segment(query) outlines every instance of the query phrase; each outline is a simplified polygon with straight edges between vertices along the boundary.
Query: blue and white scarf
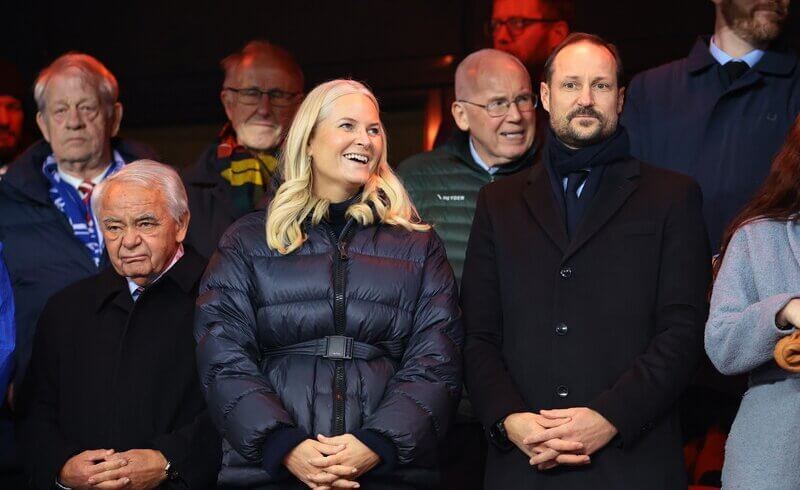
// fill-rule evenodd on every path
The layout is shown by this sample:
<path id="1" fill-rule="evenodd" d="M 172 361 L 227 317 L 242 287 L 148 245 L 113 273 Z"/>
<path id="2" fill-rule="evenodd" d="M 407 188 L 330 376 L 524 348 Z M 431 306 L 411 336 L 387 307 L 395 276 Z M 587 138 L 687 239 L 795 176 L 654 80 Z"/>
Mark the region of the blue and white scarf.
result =
<path id="1" fill-rule="evenodd" d="M 56 160 L 52 154 L 45 160 L 42 170 L 51 185 L 49 195 L 52 202 L 67 218 L 72 228 L 74 234 L 89 250 L 95 265 L 99 266 L 103 253 L 103 243 L 102 234 L 98 232 L 91 208 L 86 206 L 76 188 L 62 179 L 58 171 Z M 123 167 L 125 163 L 121 156 L 114 150 L 111 164 L 102 177 L 101 181 Z"/>

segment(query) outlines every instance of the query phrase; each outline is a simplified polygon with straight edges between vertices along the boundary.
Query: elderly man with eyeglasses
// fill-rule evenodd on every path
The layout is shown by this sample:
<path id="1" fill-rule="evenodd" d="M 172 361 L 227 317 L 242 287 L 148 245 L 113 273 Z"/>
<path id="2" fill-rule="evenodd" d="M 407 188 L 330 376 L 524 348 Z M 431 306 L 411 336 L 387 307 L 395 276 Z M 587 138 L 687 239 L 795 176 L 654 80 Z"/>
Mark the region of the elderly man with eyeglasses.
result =
<path id="1" fill-rule="evenodd" d="M 529 168 L 537 156 L 534 140 L 537 98 L 532 89 L 529 75 L 524 65 L 512 55 L 494 49 L 486 49 L 470 54 L 458 66 L 455 77 L 456 100 L 451 107 L 453 118 L 460 131 L 456 131 L 444 145 L 432 151 L 413 156 L 399 164 L 398 171 L 423 220 L 434 225 L 445 244 L 448 258 L 460 283 L 467 242 L 479 190 L 485 185 Z M 480 425 L 473 416 L 465 398 L 460 406 L 456 425 L 443 447 L 443 480 L 441 488 L 479 488 L 482 480 L 485 445 Z"/>
<path id="2" fill-rule="evenodd" d="M 574 12 L 573 0 L 494 0 L 490 29 L 494 48 L 511 54 L 519 58 L 526 66 L 534 79 L 538 82 L 545 62 L 555 46 L 565 39 L 570 31 L 570 25 Z"/>
<path id="3" fill-rule="evenodd" d="M 186 240 L 202 255 L 210 257 L 215 250 L 219 239 L 230 224 L 253 209 L 265 205 L 277 189 L 278 151 L 303 96 L 304 75 L 297 61 L 285 49 L 265 41 L 256 40 L 248 43 L 240 50 L 223 59 L 221 63 L 225 76 L 220 96 L 228 119 L 216 142 L 203 153 L 198 162 L 183 175 L 193 219 Z"/>

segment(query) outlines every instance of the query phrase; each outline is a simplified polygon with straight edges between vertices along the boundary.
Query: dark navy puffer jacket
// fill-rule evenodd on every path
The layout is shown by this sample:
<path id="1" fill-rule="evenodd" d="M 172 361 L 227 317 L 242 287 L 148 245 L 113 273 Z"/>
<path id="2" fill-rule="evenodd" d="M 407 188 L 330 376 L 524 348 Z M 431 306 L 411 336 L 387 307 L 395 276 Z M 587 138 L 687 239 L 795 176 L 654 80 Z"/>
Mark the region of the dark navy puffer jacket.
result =
<path id="1" fill-rule="evenodd" d="M 380 225 L 361 228 L 353 219 L 345 226 L 340 243 L 325 223 L 307 230 L 308 239 L 300 249 L 284 257 L 266 245 L 264 212 L 253 212 L 234 223 L 223 236 L 201 284 L 195 330 L 199 371 L 210 411 L 225 441 L 220 483 L 234 485 L 266 483 L 276 478 L 261 468 L 262 448 L 273 430 L 285 427 L 299 427 L 311 435 L 370 429 L 394 443 L 398 461 L 394 471 L 398 479 L 432 463 L 438 441 L 445 435 L 459 397 L 462 379 L 461 356 L 463 333 L 454 279 L 442 243 L 434 232 L 410 232 L 397 226 Z M 263 351 L 335 335 L 336 271 L 340 270 L 344 285 L 343 335 L 371 345 L 387 341 L 401 341 L 402 356 L 344 360 L 297 354 L 262 356 Z M 337 432 L 335 425 L 334 383 L 338 364 L 343 376 L 343 428 Z"/>

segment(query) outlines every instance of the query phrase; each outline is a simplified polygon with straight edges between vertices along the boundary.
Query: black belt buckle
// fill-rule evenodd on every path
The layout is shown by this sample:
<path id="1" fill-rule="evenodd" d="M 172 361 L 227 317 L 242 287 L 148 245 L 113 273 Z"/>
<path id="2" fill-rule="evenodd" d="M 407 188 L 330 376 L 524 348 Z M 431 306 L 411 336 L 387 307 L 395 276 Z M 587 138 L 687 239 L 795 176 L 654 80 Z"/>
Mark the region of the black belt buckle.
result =
<path id="1" fill-rule="evenodd" d="M 326 336 L 325 338 L 327 342 L 326 351 L 323 357 L 325 358 L 337 360 L 347 360 L 352 359 L 353 349 L 353 338 L 342 336 Z"/>

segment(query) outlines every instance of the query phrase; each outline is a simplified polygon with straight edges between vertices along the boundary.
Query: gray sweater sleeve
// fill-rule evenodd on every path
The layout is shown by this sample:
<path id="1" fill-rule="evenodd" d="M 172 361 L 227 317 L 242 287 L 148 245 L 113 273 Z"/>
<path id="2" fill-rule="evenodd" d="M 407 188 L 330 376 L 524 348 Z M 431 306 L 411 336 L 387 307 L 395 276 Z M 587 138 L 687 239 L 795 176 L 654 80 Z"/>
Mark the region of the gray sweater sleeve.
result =
<path id="1" fill-rule="evenodd" d="M 762 232 L 768 233 L 776 228 L 757 224 L 746 226 L 735 233 L 729 245 L 713 288 L 710 313 L 705 332 L 705 349 L 711 361 L 720 372 L 727 375 L 746 373 L 772 360 L 774 348 L 779 339 L 793 331 L 779 329 L 775 322 L 776 314 L 792 299 L 800 295 L 796 293 L 777 293 L 781 287 L 766 288 L 764 277 L 770 278 L 770 269 L 776 267 L 775 261 L 766 259 L 762 254 L 774 254 L 780 258 L 781 254 L 766 244 Z M 763 291 L 759 289 L 774 289 L 774 291 Z"/>

